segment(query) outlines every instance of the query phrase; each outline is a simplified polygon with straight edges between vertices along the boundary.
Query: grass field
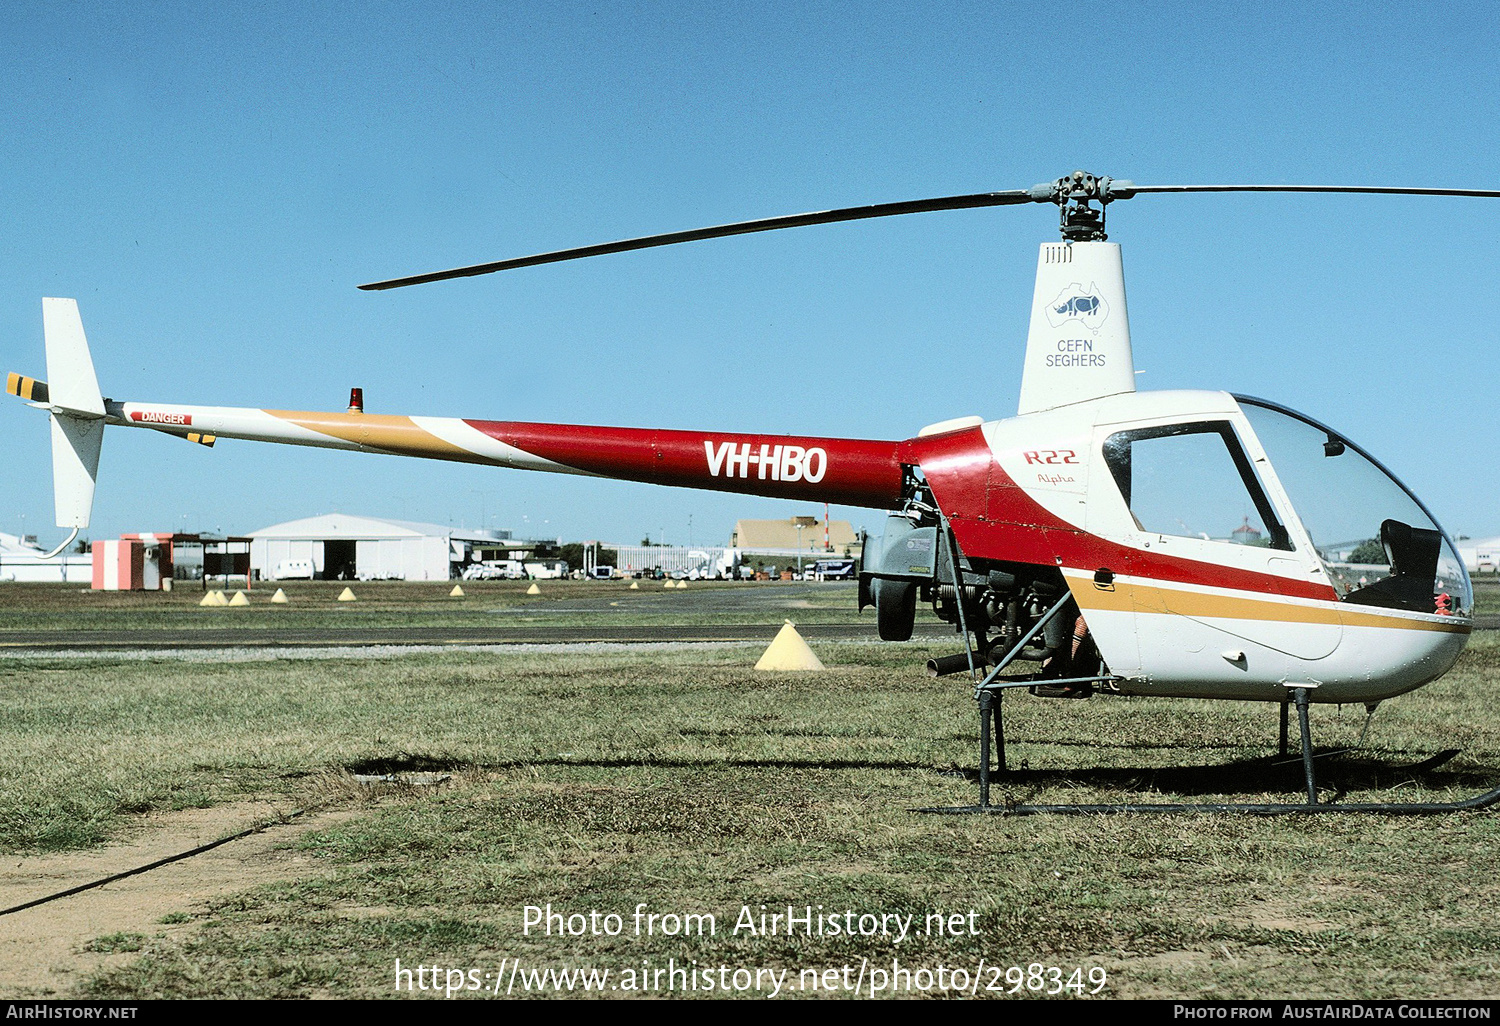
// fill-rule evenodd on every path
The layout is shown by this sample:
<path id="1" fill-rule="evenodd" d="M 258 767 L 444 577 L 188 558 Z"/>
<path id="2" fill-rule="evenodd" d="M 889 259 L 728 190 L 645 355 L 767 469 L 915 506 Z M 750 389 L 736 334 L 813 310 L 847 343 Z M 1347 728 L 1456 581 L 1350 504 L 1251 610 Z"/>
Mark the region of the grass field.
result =
<path id="1" fill-rule="evenodd" d="M 1500 614 L 1500 575 L 1494 574 L 1485 574 L 1474 577 L 1473 581 L 1475 592 L 1475 613 L 1490 615 Z"/>
<path id="2" fill-rule="evenodd" d="M 325 873 L 180 908 L 160 936 L 101 931 L 90 950 L 124 953 L 122 963 L 78 984 L 78 994 L 99 997 L 392 997 L 400 965 L 474 971 L 459 986 L 550 968 L 609 970 L 617 987 L 635 973 L 688 965 L 734 985 L 733 969 L 787 971 L 783 993 L 829 995 L 802 971 L 865 967 L 865 993 L 891 968 L 965 970 L 982 996 L 1002 996 L 1018 979 L 1052 986 L 1045 969 L 1107 973 L 1103 997 L 1496 997 L 1500 947 L 1493 863 L 1500 813 L 1417 819 L 1350 815 L 1272 819 L 1229 816 L 1066 818 L 930 817 L 909 809 L 973 801 L 974 706 L 963 685 L 922 677 L 920 662 L 951 644 L 821 646 L 827 674 L 756 674 L 754 648 L 723 646 L 592 647 L 399 654 L 375 658 L 243 660 L 233 651 L 205 659 L 17 658 L 0 659 L 0 852 L 32 854 L 93 845 L 130 829 L 143 812 L 261 798 L 283 807 L 343 808 L 356 814 L 299 842 Z M 1297 800 L 1301 766 L 1273 767 L 1277 712 L 1266 705 L 1102 698 L 1076 703 L 1020 697 L 1005 704 L 1013 775 L 995 793 L 1006 801 Z M 1326 799 L 1458 798 L 1500 779 L 1500 633 L 1481 632 L 1446 679 L 1381 707 L 1362 749 L 1322 768 Z M 744 907 L 757 917 L 762 906 L 881 916 L 959 916 L 956 936 L 762 936 L 732 930 Z M 620 935 L 547 936 L 525 930 L 526 907 L 548 905 L 565 914 L 619 914 Z M 715 916 L 713 936 L 635 936 L 632 915 L 641 904 L 650 912 Z M 1315 708 L 1319 745 L 1353 744 L 1364 722 L 1364 709 Z M 45 609 L 4 608 L 4 625 L 26 616 L 67 618 L 71 604 L 115 616 L 106 604 L 50 595 Z M 442 785 L 360 784 L 353 775 L 413 769 L 446 771 Z M 379 616 L 439 600 L 387 590 Z M 1463 754 L 1426 774 L 1401 771 L 1450 746 Z"/>
<path id="3" fill-rule="evenodd" d="M 269 603 L 278 583 L 261 583 L 248 593 L 252 605 L 242 608 L 201 608 L 202 582 L 182 582 L 174 592 L 93 592 L 85 586 L 7 583 L 0 587 L 0 642 L 8 631 L 74 629 L 103 630 L 133 629 L 266 628 L 457 627 L 527 624 L 561 626 L 637 622 L 679 617 L 686 606 L 695 623 L 780 623 L 785 611 L 742 601 L 728 611 L 692 609 L 693 599 L 703 593 L 741 599 L 778 594 L 790 586 L 779 584 L 693 582 L 683 592 L 663 590 L 663 582 L 641 581 L 633 592 L 628 581 L 539 581 L 541 595 L 527 596 L 530 581 L 460 581 L 466 594 L 461 600 L 449 596 L 455 582 L 352 582 L 358 601 L 338 603 L 344 582 L 281 582 L 290 602 L 283 606 Z M 804 617 L 822 623 L 874 622 L 873 613 L 856 611 L 854 583 L 795 586 Z M 925 609 L 918 615 L 935 621 Z"/>

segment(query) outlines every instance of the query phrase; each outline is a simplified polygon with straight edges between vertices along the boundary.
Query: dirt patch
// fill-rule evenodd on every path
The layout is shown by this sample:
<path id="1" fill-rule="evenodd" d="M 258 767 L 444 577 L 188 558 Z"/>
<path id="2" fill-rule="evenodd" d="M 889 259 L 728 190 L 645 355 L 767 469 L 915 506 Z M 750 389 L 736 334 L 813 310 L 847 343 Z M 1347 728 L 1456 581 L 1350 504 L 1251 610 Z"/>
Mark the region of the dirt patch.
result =
<path id="1" fill-rule="evenodd" d="M 64 995 L 97 970 L 128 962 L 146 939 L 182 937 L 196 928 L 191 919 L 208 899 L 245 890 L 261 884 L 304 877 L 323 871 L 314 859 L 290 848 L 302 834 L 357 815 L 350 810 L 301 816 L 195 856 L 91 890 L 0 917 L 0 996 L 14 998 Z M 0 859 L 0 908 L 7 908 L 173 855 L 276 818 L 279 813 L 263 803 L 242 803 L 145 817 L 132 840 L 91 851 L 32 857 L 10 856 Z"/>
<path id="2" fill-rule="evenodd" d="M 1221 921 L 1245 923 L 1264 930 L 1314 933 L 1332 929 L 1334 924 L 1301 913 L 1295 904 L 1278 900 L 1258 900 L 1231 910 L 1230 915 L 1219 917 Z"/>

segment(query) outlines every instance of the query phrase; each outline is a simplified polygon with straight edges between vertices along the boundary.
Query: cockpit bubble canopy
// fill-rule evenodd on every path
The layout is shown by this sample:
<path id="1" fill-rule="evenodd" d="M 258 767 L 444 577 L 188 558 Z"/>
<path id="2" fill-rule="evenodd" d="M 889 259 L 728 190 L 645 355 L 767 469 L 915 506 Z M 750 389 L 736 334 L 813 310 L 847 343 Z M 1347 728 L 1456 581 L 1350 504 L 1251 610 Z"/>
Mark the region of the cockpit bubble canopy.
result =
<path id="1" fill-rule="evenodd" d="M 1341 600 L 1352 603 L 1419 612 L 1468 616 L 1472 609 L 1473 587 L 1454 547 L 1419 500 L 1375 459 L 1333 430 L 1287 408 L 1263 400 L 1237 395 L 1236 399 L 1255 432 Z"/>

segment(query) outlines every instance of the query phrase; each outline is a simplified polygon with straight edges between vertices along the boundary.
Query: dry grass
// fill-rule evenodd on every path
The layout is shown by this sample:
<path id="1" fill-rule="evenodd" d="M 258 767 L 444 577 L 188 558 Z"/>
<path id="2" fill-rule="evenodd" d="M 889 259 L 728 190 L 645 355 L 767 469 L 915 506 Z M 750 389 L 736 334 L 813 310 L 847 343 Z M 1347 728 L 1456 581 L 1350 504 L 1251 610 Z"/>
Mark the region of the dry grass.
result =
<path id="1" fill-rule="evenodd" d="M 974 766 L 973 705 L 960 686 L 919 676 L 925 646 L 827 645 L 828 674 L 758 675 L 747 647 L 416 655 L 364 660 L 233 663 L 29 660 L 0 662 L 1 847 L 12 852 L 96 843 L 144 811 L 252 797 L 337 805 L 359 814 L 302 842 L 327 873 L 181 909 L 193 929 L 144 940 L 126 963 L 81 986 L 81 994 L 105 997 L 394 996 L 396 962 L 496 972 L 502 964 L 629 969 L 691 963 L 785 970 L 868 965 L 1103 967 L 1111 997 L 1495 997 L 1500 944 L 1489 865 L 1500 831 L 1495 812 L 1420 819 L 1346 815 L 1271 820 L 1221 816 L 996 819 L 919 816 L 911 807 L 972 801 L 973 782 L 950 770 Z M 1266 767 L 1277 733 L 1274 707 L 1148 700 L 1045 701 L 1022 697 L 1005 705 L 1014 775 L 996 794 L 1029 801 L 1175 797 L 1295 800 L 1300 770 Z M 1500 676 L 1500 635 L 1480 633 L 1447 679 L 1382 706 L 1363 750 L 1325 768 L 1324 781 L 1355 799 L 1473 794 L 1500 776 L 1500 718 L 1489 699 Z M 885 914 L 973 913 L 978 935 L 912 938 L 755 936 L 730 931 L 742 905 Z M 565 911 L 630 913 L 637 907 L 715 915 L 714 938 L 526 935 L 523 909 L 548 903 Z M 1315 709 L 1319 743 L 1352 743 L 1363 722 L 1363 710 Z M 452 774 L 440 787 L 355 780 L 405 769 Z M 1461 757 L 1425 775 L 1400 770 L 1451 746 Z M 101 943 L 123 949 L 138 942 L 100 928 Z"/>

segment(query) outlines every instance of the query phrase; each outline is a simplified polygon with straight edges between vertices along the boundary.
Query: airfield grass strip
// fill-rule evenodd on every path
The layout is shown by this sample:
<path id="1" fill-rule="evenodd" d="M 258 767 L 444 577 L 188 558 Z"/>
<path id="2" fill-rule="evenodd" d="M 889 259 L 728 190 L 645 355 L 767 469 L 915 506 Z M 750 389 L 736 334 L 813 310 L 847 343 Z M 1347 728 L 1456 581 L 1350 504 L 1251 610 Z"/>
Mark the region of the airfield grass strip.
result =
<path id="1" fill-rule="evenodd" d="M 911 815 L 909 806 L 972 802 L 975 712 L 964 686 L 921 676 L 921 661 L 945 645 L 820 645 L 828 674 L 756 674 L 754 647 L 562 653 L 443 653 L 344 661 L 284 659 L 268 663 L 23 659 L 0 660 L 0 851 L 33 852 L 87 846 L 130 830 L 144 812 L 254 799 L 341 805 L 359 814 L 299 842 L 328 872 L 181 909 L 197 928 L 186 940 L 145 937 L 133 960 L 80 986 L 80 994 L 102 997 L 393 996 L 395 961 L 493 970 L 504 957 L 550 966 L 665 964 L 667 960 L 802 969 L 899 958 L 905 965 L 1050 964 L 1106 967 L 1112 996 L 1494 997 L 1500 954 L 1492 867 L 1500 818 L 1480 812 L 1421 822 L 1334 815 L 1311 822 L 1260 822 L 1225 816 L 953 821 Z M 1264 768 L 1277 740 L 1274 705 L 1109 699 L 1062 703 L 1022 697 L 1005 705 L 1012 778 L 997 786 L 998 801 L 1287 800 L 1300 788 L 1300 767 Z M 1492 699 L 1500 671 L 1500 636 L 1480 633 L 1448 678 L 1380 708 L 1364 749 L 1319 772 L 1353 799 L 1454 799 L 1486 787 L 1500 766 L 1500 718 Z M 979 935 L 906 940 L 730 934 L 741 905 L 912 914 L 973 911 Z M 715 914 L 716 937 L 524 937 L 523 907 L 549 903 L 569 911 L 650 909 Z M 1363 708 L 1314 708 L 1318 745 L 1352 744 L 1364 722 Z M 452 778 L 439 788 L 357 784 L 349 772 L 445 769 Z M 1416 779 L 1399 771 L 1449 746 L 1464 749 L 1460 758 Z"/>

